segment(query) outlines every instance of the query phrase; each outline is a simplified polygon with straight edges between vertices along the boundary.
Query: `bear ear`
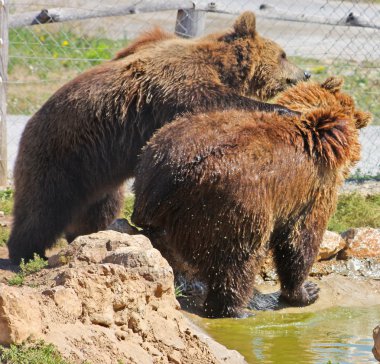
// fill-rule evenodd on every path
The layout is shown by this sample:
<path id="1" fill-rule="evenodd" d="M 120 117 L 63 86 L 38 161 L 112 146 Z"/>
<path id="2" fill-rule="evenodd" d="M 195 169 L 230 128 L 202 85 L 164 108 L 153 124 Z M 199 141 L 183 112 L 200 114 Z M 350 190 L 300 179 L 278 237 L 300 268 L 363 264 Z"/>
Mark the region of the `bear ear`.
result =
<path id="1" fill-rule="evenodd" d="M 236 36 L 243 37 L 254 37 L 256 33 L 256 18 L 254 13 L 252 12 L 247 11 L 247 12 L 242 13 L 236 20 L 234 24 L 234 31 L 236 35 Z"/>
<path id="2" fill-rule="evenodd" d="M 354 114 L 355 125 L 357 129 L 360 129 L 368 125 L 372 120 L 372 114 L 368 112 L 360 111 L 362 110 L 356 110 Z"/>
<path id="3" fill-rule="evenodd" d="M 321 87 L 331 92 L 331 93 L 335 93 L 341 90 L 342 87 L 344 82 L 342 78 L 336 77 L 328 77 L 322 84 L 321 82 Z"/>

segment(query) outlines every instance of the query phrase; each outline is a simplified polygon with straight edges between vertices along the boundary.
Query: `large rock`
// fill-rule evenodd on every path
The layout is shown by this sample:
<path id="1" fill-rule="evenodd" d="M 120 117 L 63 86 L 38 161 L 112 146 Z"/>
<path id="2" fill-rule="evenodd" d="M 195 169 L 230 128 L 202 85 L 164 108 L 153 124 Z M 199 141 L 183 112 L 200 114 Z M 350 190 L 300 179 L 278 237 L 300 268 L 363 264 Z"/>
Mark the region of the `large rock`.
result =
<path id="1" fill-rule="evenodd" d="M 322 243 L 320 247 L 317 259 L 318 261 L 330 259 L 343 249 L 346 245 L 346 243 L 344 239 L 337 233 L 329 231 L 326 231 L 324 234 Z"/>
<path id="2" fill-rule="evenodd" d="M 345 239 L 347 244 L 345 249 L 342 250 L 338 255 L 338 259 L 359 258 L 380 258 L 380 229 L 368 228 L 358 228 L 354 229 L 350 229 L 342 234 L 343 239 Z"/>
<path id="3" fill-rule="evenodd" d="M 0 283 L 0 344 L 7 345 L 14 343 L 19 343 L 31 337 L 37 338 L 41 336 L 42 332 L 42 318 L 35 292 L 31 288 L 27 287 L 21 290 Z"/>
<path id="4" fill-rule="evenodd" d="M 380 361 L 380 325 L 378 325 L 373 331 L 374 346 L 372 350 L 374 356 L 377 361 Z"/>
<path id="5" fill-rule="evenodd" d="M 37 288 L 0 286 L 0 344 L 19 343 L 31 336 L 42 339 L 55 345 L 65 358 L 74 363 L 88 362 L 105 364 L 119 362 L 144 364 L 157 363 L 245 363 L 244 358 L 239 354 L 214 343 L 209 337 L 197 331 L 179 310 L 179 306 L 174 294 L 173 271 L 166 261 L 145 236 L 137 235 L 132 236 L 112 231 L 107 231 L 77 238 L 71 245 L 50 260 L 51 268 L 27 278 Z"/>

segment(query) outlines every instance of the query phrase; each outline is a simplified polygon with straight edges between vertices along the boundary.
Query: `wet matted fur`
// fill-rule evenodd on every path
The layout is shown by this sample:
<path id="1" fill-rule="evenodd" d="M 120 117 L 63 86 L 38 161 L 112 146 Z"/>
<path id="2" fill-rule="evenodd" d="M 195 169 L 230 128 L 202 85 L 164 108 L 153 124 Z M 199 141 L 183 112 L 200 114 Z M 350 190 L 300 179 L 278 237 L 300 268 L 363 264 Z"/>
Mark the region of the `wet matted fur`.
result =
<path id="1" fill-rule="evenodd" d="M 302 83 L 287 90 L 277 99 L 279 103 L 302 113 L 301 118 L 262 112 L 233 110 L 185 116 L 159 130 L 144 149 L 137 169 L 134 187 L 136 196 L 132 222 L 145 229 L 151 237 L 161 234 L 158 247 L 176 268 L 183 261 L 197 270 L 200 278 L 208 283 L 209 291 L 204 305 L 207 316 L 237 316 L 253 294 L 254 275 L 260 267 L 261 259 L 269 249 L 273 252 L 275 262 L 281 283 L 282 297 L 294 305 L 308 305 L 318 298 L 318 287 L 305 281 L 317 254 L 328 220 L 336 206 L 337 190 L 351 166 L 359 159 L 360 149 L 357 131 L 369 122 L 371 115 L 356 109 L 352 98 L 339 90 L 343 81 L 332 77 L 323 83 Z"/>

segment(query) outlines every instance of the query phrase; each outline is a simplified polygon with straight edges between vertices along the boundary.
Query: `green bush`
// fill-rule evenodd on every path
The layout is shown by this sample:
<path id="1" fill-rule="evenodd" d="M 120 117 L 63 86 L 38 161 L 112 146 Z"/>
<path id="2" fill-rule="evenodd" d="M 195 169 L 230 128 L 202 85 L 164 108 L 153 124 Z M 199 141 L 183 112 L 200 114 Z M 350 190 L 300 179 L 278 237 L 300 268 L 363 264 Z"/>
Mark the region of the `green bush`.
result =
<path id="1" fill-rule="evenodd" d="M 47 266 L 48 262 L 36 254 L 34 254 L 34 258 L 26 263 L 25 263 L 24 259 L 21 260 L 20 267 L 20 272 L 14 276 L 9 279 L 8 280 L 8 284 L 11 285 L 15 285 L 20 286 L 24 284 L 24 281 L 25 277 L 29 275 L 37 272 L 41 270 Z"/>

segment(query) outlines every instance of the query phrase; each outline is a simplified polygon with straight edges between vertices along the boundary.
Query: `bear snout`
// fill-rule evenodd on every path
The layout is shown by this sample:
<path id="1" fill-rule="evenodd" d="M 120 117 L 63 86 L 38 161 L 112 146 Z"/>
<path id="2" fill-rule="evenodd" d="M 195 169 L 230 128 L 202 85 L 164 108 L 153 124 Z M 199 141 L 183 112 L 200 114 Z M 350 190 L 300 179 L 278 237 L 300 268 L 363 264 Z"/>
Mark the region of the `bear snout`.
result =
<path id="1" fill-rule="evenodd" d="M 307 71 L 303 71 L 302 76 L 298 78 L 299 77 L 293 78 L 286 78 L 286 84 L 290 86 L 296 85 L 299 81 L 308 81 L 311 77 L 311 73 Z"/>

